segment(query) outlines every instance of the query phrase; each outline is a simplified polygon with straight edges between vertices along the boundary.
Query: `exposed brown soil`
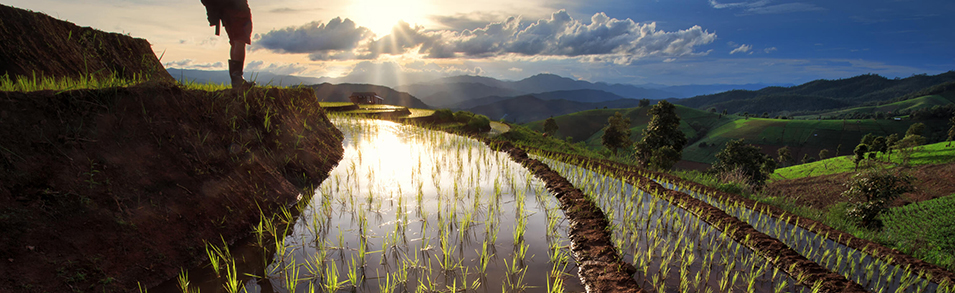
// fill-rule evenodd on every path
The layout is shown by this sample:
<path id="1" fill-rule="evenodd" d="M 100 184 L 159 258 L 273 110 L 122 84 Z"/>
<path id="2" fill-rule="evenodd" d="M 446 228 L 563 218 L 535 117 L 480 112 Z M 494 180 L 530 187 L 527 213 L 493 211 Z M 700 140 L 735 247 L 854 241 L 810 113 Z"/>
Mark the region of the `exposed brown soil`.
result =
<path id="1" fill-rule="evenodd" d="M 765 192 L 770 195 L 779 196 L 785 195 L 791 196 L 795 202 L 805 206 L 820 209 L 824 209 L 833 204 L 846 201 L 841 195 L 847 189 L 843 184 L 852 177 L 851 173 L 836 174 L 776 181 L 766 185 Z M 907 193 L 894 202 L 892 206 L 899 206 L 929 200 L 948 195 L 955 194 L 955 164 L 945 164 L 943 165 L 929 165 L 894 169 L 890 172 L 900 172 L 915 177 L 914 185 L 916 189 L 912 192 Z"/>
<path id="2" fill-rule="evenodd" d="M 148 41 L 120 34 L 103 32 L 87 27 L 82 27 L 41 14 L 3 5 L 0 5 L 0 52 L 0 75 L 9 74 L 11 78 L 28 77 L 26 78 L 41 77 L 53 78 L 106 77 L 114 76 L 131 80 L 137 74 L 144 80 L 165 81 L 174 81 L 154 54 Z"/>
<path id="3" fill-rule="evenodd" d="M 825 235 L 831 240 L 864 252 L 896 266 L 909 267 L 923 278 L 927 278 L 936 283 L 944 283 L 952 284 L 955 279 L 955 274 L 940 267 L 871 241 L 858 238 L 848 233 L 834 229 L 819 222 L 791 214 L 777 207 L 757 202 L 736 194 L 727 193 L 693 182 L 685 181 L 673 175 L 645 170 L 640 170 L 653 176 L 660 177 L 672 182 L 680 182 L 691 189 L 700 190 L 708 194 L 714 195 L 718 198 L 732 202 L 768 213 L 774 217 L 821 235 Z M 580 160 L 587 160 L 607 166 L 612 166 L 619 170 L 628 170 L 634 167 L 605 160 L 598 160 L 571 155 Z M 924 172 L 926 174 L 933 174 L 937 169 L 949 171 L 954 167 L 937 166 L 917 168 L 922 170 L 914 173 Z M 950 176 L 940 176 L 938 181 L 929 181 L 929 186 L 947 186 L 943 182 Z M 568 154 L 559 154 L 565 156 Z"/>
<path id="4" fill-rule="evenodd" d="M 258 221 L 260 214 L 271 215 L 277 208 L 295 203 L 304 187 L 318 184 L 342 157 L 341 133 L 328 121 L 310 89 L 285 90 L 257 88 L 246 94 L 229 90 L 214 92 L 184 90 L 172 84 L 152 83 L 127 88 L 25 93 L 0 91 L 0 183 L 0 255 L 0 292 L 134 291 L 138 281 L 148 287 L 175 276 L 181 268 L 195 263 L 204 252 L 203 239 L 218 243 L 221 235 L 228 242 L 249 234 L 250 225 Z"/>
<path id="5" fill-rule="evenodd" d="M 632 264 L 623 261 L 614 247 L 608 227 L 609 223 L 601 209 L 585 197 L 582 192 L 561 176 L 540 161 L 529 158 L 526 153 L 509 142 L 494 142 L 484 139 L 493 149 L 508 153 L 511 158 L 525 167 L 537 177 L 544 181 L 549 191 L 559 200 L 567 218 L 570 224 L 570 238 L 572 242 L 571 249 L 579 268 L 579 274 L 587 292 L 644 292 L 637 284 L 632 276 L 636 271 Z"/>

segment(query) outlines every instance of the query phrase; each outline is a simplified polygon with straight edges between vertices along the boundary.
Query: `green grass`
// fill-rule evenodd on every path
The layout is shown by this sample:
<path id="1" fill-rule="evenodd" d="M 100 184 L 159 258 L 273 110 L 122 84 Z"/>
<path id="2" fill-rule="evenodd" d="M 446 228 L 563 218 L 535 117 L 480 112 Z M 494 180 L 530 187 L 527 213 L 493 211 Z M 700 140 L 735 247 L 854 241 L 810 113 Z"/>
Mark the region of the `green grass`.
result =
<path id="1" fill-rule="evenodd" d="M 59 91 L 79 90 L 88 89 L 99 89 L 119 87 L 129 87 L 148 81 L 138 76 L 131 79 L 120 78 L 115 75 L 104 77 L 96 77 L 84 76 L 76 78 L 67 77 L 63 78 L 39 77 L 24 77 L 16 79 L 12 78 L 8 75 L 0 76 L 0 91 L 28 92 L 48 90 Z M 192 81 L 186 81 L 184 82 L 178 82 L 179 86 L 185 89 L 190 90 L 217 91 L 231 89 L 231 85 L 210 83 L 199 83 Z M 290 88 L 298 86 L 279 87 L 282 88 Z"/>
<path id="2" fill-rule="evenodd" d="M 343 107 L 347 106 L 354 105 L 354 103 L 348 102 L 319 102 L 319 105 L 325 108 L 334 107 Z"/>
<path id="3" fill-rule="evenodd" d="M 902 252 L 938 265 L 949 270 L 955 270 L 955 227 L 950 223 L 955 223 L 955 194 L 931 200 L 894 208 L 881 217 L 885 228 L 880 235 L 880 242 L 886 243 Z"/>
<path id="4" fill-rule="evenodd" d="M 30 77 L 12 78 L 7 74 L 0 77 L 0 91 L 29 92 L 47 90 L 61 91 L 83 89 L 98 89 L 116 87 L 125 87 L 134 85 L 146 81 L 138 76 L 132 79 L 120 78 L 115 74 L 109 77 L 91 78 L 87 76 L 75 78 L 66 78 L 40 77 L 34 76 Z"/>
<path id="5" fill-rule="evenodd" d="M 794 179 L 815 176 L 828 175 L 855 171 L 855 164 L 853 161 L 853 156 L 842 156 L 824 160 L 782 168 L 776 169 L 770 180 Z M 950 148 L 947 141 L 938 143 L 920 146 L 913 149 L 908 164 L 912 166 L 916 166 L 932 164 L 943 164 L 955 162 L 955 143 Z M 903 163 L 903 157 L 897 149 L 889 156 L 882 156 L 881 154 L 875 162 L 868 162 L 871 164 L 878 164 L 890 168 L 895 167 Z"/>

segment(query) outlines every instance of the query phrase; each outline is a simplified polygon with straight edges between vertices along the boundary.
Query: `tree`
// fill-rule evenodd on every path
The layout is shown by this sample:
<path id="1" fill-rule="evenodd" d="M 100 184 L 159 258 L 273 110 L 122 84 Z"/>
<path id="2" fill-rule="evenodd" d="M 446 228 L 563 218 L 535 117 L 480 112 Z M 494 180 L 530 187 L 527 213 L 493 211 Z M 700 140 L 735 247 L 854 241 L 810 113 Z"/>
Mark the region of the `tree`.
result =
<path id="1" fill-rule="evenodd" d="M 872 133 L 868 133 L 861 139 L 860 144 L 864 144 L 868 146 L 871 146 L 873 141 L 876 137 L 877 136 Z"/>
<path id="2" fill-rule="evenodd" d="M 848 189 L 841 194 L 847 198 L 849 203 L 848 216 L 856 219 L 860 222 L 861 226 L 872 229 L 880 229 L 882 224 L 878 217 L 888 209 L 888 205 L 894 200 L 906 192 L 912 191 L 911 177 L 903 174 L 889 174 L 884 171 L 869 171 L 869 172 L 857 174 L 845 184 Z"/>
<path id="3" fill-rule="evenodd" d="M 907 131 L 905 136 L 916 135 L 920 136 L 924 136 L 924 131 L 926 127 L 924 123 L 915 123 L 910 126 Z"/>
<path id="4" fill-rule="evenodd" d="M 554 118 L 550 117 L 545 121 L 544 126 L 544 132 L 549 135 L 554 135 L 559 128 Z"/>
<path id="5" fill-rule="evenodd" d="M 882 136 L 878 136 L 872 142 L 870 151 L 882 153 L 883 155 L 887 152 L 888 148 L 887 143 L 886 145 L 887 140 L 886 137 Z"/>
<path id="6" fill-rule="evenodd" d="M 824 166 L 827 170 L 828 168 L 828 161 L 824 161 L 829 157 L 829 150 L 827 149 L 821 149 L 818 154 L 819 160 L 824 162 Z"/>
<path id="7" fill-rule="evenodd" d="M 608 118 L 608 123 L 603 130 L 604 130 L 604 134 L 601 136 L 602 144 L 604 147 L 611 151 L 613 155 L 617 155 L 617 149 L 627 147 L 631 145 L 630 136 L 631 132 L 630 127 L 630 119 L 624 117 L 620 112 L 616 112 L 614 115 Z"/>
<path id="8" fill-rule="evenodd" d="M 950 142 L 946 145 L 950 147 L 953 140 L 955 140 L 955 113 L 953 113 L 952 116 L 949 121 L 951 127 L 948 132 L 948 140 Z"/>
<path id="9" fill-rule="evenodd" d="M 785 146 L 777 150 L 778 159 L 780 164 L 783 164 L 787 162 L 791 165 L 795 164 L 795 160 L 792 156 L 791 150 L 790 150 L 788 146 Z"/>
<path id="10" fill-rule="evenodd" d="M 814 157 L 813 159 L 807 152 L 803 157 L 801 161 L 804 164 L 806 164 L 814 161 Z"/>
<path id="11" fill-rule="evenodd" d="M 893 149 L 896 148 L 897 144 L 899 140 L 899 135 L 896 133 L 894 133 L 887 136 L 886 141 L 886 145 L 888 154 L 891 155 Z"/>
<path id="12" fill-rule="evenodd" d="M 640 107 L 646 107 L 650 105 L 650 100 L 645 98 L 639 100 L 638 105 Z"/>
<path id="13" fill-rule="evenodd" d="M 723 174 L 731 172 L 739 172 L 745 175 L 749 181 L 747 183 L 757 188 L 761 188 L 777 166 L 775 161 L 769 156 L 762 153 L 760 148 L 749 144 L 745 144 L 743 139 L 729 141 L 723 150 L 716 155 L 716 161 L 711 170 Z"/>
<path id="14" fill-rule="evenodd" d="M 676 107 L 672 104 L 662 99 L 647 112 L 651 117 L 648 127 L 642 131 L 643 137 L 635 146 L 636 155 L 638 163 L 643 167 L 648 167 L 654 169 L 666 170 L 671 168 L 674 164 L 682 158 L 682 150 L 687 141 L 685 135 L 679 128 L 681 119 L 676 113 Z"/>
<path id="15" fill-rule="evenodd" d="M 828 149 L 821 149 L 818 154 L 819 160 L 824 160 L 828 158 L 830 153 Z"/>
<path id="16" fill-rule="evenodd" d="M 868 146 L 864 144 L 859 144 L 854 150 L 855 157 L 854 160 L 855 165 L 855 169 L 858 170 L 859 163 L 865 158 L 865 153 L 868 152 Z"/>

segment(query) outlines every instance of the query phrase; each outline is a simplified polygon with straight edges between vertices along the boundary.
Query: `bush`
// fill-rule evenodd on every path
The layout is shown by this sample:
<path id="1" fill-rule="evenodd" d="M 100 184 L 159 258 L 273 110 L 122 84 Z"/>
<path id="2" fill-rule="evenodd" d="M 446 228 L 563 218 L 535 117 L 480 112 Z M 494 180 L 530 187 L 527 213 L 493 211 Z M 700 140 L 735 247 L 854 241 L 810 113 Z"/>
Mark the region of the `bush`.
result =
<path id="1" fill-rule="evenodd" d="M 473 115 L 467 122 L 466 130 L 470 131 L 481 132 L 485 132 L 490 131 L 491 127 L 490 126 L 490 120 L 487 116 L 481 115 Z"/>
<path id="2" fill-rule="evenodd" d="M 859 221 L 861 226 L 876 230 L 881 229 L 882 225 L 879 215 L 887 211 L 890 203 L 904 193 L 913 190 L 911 177 L 901 174 L 892 174 L 882 171 L 872 171 L 857 174 L 845 184 L 848 189 L 843 194 L 849 201 L 847 215 Z"/>
<path id="3" fill-rule="evenodd" d="M 459 111 L 454 113 L 454 120 L 457 122 L 464 123 L 468 123 L 474 116 L 474 114 L 470 112 L 464 111 Z"/>
<path id="4" fill-rule="evenodd" d="M 454 120 L 455 119 L 454 114 L 451 110 L 447 109 L 440 109 L 435 111 L 435 117 L 439 120 L 443 122 L 450 122 Z"/>

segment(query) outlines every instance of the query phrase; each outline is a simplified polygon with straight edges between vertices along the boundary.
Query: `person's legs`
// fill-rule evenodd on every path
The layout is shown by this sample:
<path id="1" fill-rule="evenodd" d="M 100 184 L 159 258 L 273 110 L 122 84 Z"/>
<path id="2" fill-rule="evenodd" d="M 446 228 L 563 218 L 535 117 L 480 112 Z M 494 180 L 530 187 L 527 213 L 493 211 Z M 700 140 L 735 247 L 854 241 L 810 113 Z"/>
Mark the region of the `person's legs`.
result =
<path id="1" fill-rule="evenodd" d="M 241 64 L 244 64 L 246 53 L 246 44 L 243 42 L 231 42 L 231 49 L 230 56 L 232 61 L 237 61 Z"/>
<path id="2" fill-rule="evenodd" d="M 251 43 L 252 24 L 250 11 L 229 11 L 223 19 L 223 23 L 229 36 L 231 47 L 230 51 L 229 70 L 233 88 L 243 88 L 253 86 L 255 83 L 250 83 L 244 80 L 243 75 L 243 70 L 246 53 L 246 44 Z"/>

